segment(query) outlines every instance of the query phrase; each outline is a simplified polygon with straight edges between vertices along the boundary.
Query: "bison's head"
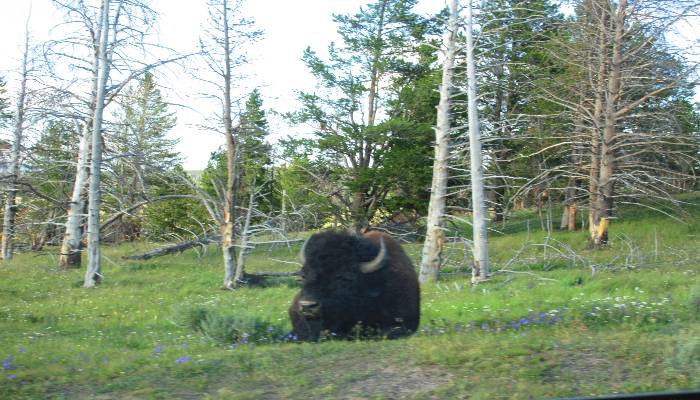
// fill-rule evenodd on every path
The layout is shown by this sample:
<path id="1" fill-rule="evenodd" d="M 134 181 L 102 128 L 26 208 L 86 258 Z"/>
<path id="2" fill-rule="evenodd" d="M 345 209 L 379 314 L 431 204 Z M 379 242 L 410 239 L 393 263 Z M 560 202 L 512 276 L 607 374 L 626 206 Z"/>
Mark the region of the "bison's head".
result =
<path id="1" fill-rule="evenodd" d="M 314 338 L 323 329 L 340 334 L 349 333 L 359 322 L 370 325 L 380 318 L 381 308 L 381 300 L 386 281 L 387 252 L 383 240 L 377 244 L 366 238 L 333 231 L 313 235 L 303 246 L 300 256 L 303 264 L 302 271 L 303 286 L 296 300 L 298 313 L 309 328 L 309 337 Z"/>

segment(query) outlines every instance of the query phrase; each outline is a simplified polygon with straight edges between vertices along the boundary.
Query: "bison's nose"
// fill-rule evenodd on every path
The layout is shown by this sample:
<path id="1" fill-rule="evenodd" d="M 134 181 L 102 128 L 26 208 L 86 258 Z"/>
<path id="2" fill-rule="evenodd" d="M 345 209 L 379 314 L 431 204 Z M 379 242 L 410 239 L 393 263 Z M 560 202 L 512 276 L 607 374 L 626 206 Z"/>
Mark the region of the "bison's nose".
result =
<path id="1" fill-rule="evenodd" d="M 305 316 L 310 317 L 317 315 L 319 310 L 319 306 L 318 302 L 311 300 L 300 300 L 299 303 L 301 313 Z"/>

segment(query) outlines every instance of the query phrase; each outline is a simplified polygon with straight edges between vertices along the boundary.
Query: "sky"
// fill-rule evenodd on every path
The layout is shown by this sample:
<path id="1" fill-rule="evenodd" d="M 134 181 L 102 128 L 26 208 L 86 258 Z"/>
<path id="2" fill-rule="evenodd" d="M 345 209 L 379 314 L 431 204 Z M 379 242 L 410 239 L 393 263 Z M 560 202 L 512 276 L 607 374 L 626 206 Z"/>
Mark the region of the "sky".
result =
<path id="1" fill-rule="evenodd" d="M 348 14 L 356 12 L 370 0 L 247 0 L 243 15 L 254 18 L 256 27 L 264 31 L 262 38 L 248 52 L 250 77 L 240 90 L 242 95 L 257 87 L 263 95 L 263 107 L 283 113 L 297 109 L 295 90 L 312 90 L 316 83 L 300 59 L 307 46 L 322 53 L 331 41 L 339 41 L 331 14 Z M 178 118 L 178 125 L 169 133 L 180 140 L 177 149 L 183 156 L 183 162 L 186 170 L 199 170 L 204 168 L 211 153 L 224 143 L 224 136 L 197 128 L 204 117 L 216 112 L 203 105 L 200 94 L 206 89 L 184 71 L 170 68 L 160 83 L 165 86 L 162 91 L 167 101 L 189 107 L 173 106 Z M 20 62 L 24 28 L 31 2 L 30 31 L 34 42 L 40 42 L 50 37 L 51 28 L 61 21 L 62 14 L 47 0 L 0 0 L 0 74 L 8 80 L 8 87 L 12 90 Z M 192 51 L 197 48 L 202 26 L 207 20 L 206 0 L 152 0 L 152 6 L 159 14 L 157 37 L 163 44 L 183 52 Z M 268 114 L 273 137 L 284 137 L 296 131 L 288 127 L 280 117 Z M 445 7 L 445 0 L 420 0 L 416 11 L 423 13 L 434 13 Z"/>
<path id="2" fill-rule="evenodd" d="M 308 46 L 322 54 L 330 42 L 339 40 L 331 14 L 350 14 L 356 12 L 370 0 L 247 0 L 243 14 L 254 19 L 258 28 L 264 31 L 262 38 L 248 52 L 250 77 L 241 84 L 238 95 L 242 97 L 256 87 L 262 92 L 264 109 L 284 113 L 298 108 L 295 91 L 300 90 L 313 91 L 316 82 L 301 61 L 303 50 Z M 171 137 L 180 139 L 177 149 L 183 156 L 183 162 L 186 170 L 200 170 L 205 167 L 211 153 L 225 143 L 222 135 L 196 127 L 207 117 L 211 117 L 217 110 L 203 100 L 201 94 L 209 90 L 183 69 L 167 68 L 159 81 L 166 100 L 172 103 L 171 109 L 177 112 L 178 124 L 170 133 Z M 11 93 L 16 86 L 25 22 L 31 5 L 30 31 L 34 42 L 39 43 L 51 37 L 51 28 L 62 21 L 62 14 L 47 0 L 0 0 L 0 75 L 5 77 Z M 182 52 L 196 50 L 201 33 L 201 28 L 207 19 L 206 0 L 151 0 L 153 8 L 159 13 L 159 23 L 155 34 L 158 42 Z M 272 139 L 297 133 L 297 128 L 289 127 L 281 117 L 268 113 Z M 435 13 L 446 6 L 446 0 L 419 0 L 416 11 L 423 14 Z M 700 36 L 700 23 L 681 27 L 683 40 L 697 40 Z M 700 102 L 700 92 L 696 99 Z"/>

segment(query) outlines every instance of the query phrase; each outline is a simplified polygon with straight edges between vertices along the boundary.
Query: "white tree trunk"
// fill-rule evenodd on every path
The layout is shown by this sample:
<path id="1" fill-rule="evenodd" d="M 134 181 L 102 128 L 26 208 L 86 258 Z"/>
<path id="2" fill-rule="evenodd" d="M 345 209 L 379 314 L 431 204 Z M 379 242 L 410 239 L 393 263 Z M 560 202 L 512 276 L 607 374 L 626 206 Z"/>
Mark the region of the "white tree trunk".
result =
<path id="1" fill-rule="evenodd" d="M 440 88 L 440 97 L 437 114 L 437 126 L 435 130 L 436 138 L 431 192 L 428 212 L 426 237 L 423 248 L 419 279 L 422 283 L 430 280 L 437 281 L 441 260 L 441 256 L 444 243 L 444 231 L 445 199 L 447 186 L 450 124 L 451 90 L 456 47 L 455 40 L 458 28 L 458 0 L 451 0 L 449 21 L 447 31 L 445 35 L 446 51 L 442 71 L 442 82 Z"/>
<path id="2" fill-rule="evenodd" d="M 617 10 L 613 17 L 613 44 L 610 56 L 610 71 L 607 77 L 607 88 L 605 101 L 603 139 L 601 143 L 599 177 L 598 181 L 599 189 L 598 202 L 595 215 L 592 222 L 594 235 L 592 239 L 594 249 L 608 244 L 608 232 L 611 219 L 613 215 L 614 175 L 616 162 L 614 146 L 616 138 L 618 117 L 617 118 L 618 104 L 621 94 L 621 74 L 622 54 L 624 43 L 624 31 L 626 20 L 627 0 L 619 0 Z"/>
<path id="3" fill-rule="evenodd" d="M 90 169 L 90 179 L 88 197 L 88 264 L 84 281 L 84 287 L 92 287 L 100 281 L 100 224 L 99 220 L 100 202 L 100 172 L 102 160 L 102 122 L 105 99 L 106 86 L 109 72 L 109 61 L 107 51 L 107 45 L 109 38 L 109 0 L 103 0 L 101 15 L 101 35 L 99 49 L 99 74 L 92 133 L 92 153 Z"/>
<path id="4" fill-rule="evenodd" d="M 224 81 L 223 120 L 227 146 L 227 183 L 224 203 L 224 219 L 221 229 L 225 275 L 224 280 L 224 288 L 231 289 L 237 286 L 236 275 L 237 266 L 235 248 L 235 231 L 237 196 L 237 173 L 236 169 L 238 156 L 233 126 L 231 93 L 232 79 L 232 66 L 229 30 L 229 17 L 228 2 L 223 0 L 222 5 L 223 44 L 224 68 L 223 75 Z"/>
<path id="5" fill-rule="evenodd" d="M 16 201 L 16 197 L 18 189 L 18 181 L 20 169 L 20 156 L 25 116 L 27 86 L 28 74 L 29 32 L 27 19 L 27 26 L 25 30 L 25 40 L 20 87 L 15 118 L 15 126 L 9 164 L 9 181 L 4 211 L 1 250 L 2 260 L 8 260 L 12 259 L 13 253 L 13 240 L 15 229 Z"/>
<path id="6" fill-rule="evenodd" d="M 67 212 L 64 237 L 63 238 L 59 258 L 59 268 L 65 269 L 73 267 L 75 268 L 79 267 L 81 262 L 80 244 L 82 236 L 81 227 L 83 217 L 84 203 L 83 194 L 89 174 L 89 167 L 87 162 L 89 157 L 89 146 L 92 123 L 92 116 L 84 124 L 78 153 L 76 173 L 71 199 Z"/>
<path id="7" fill-rule="evenodd" d="M 475 70 L 472 23 L 472 0 L 468 0 L 467 11 L 467 30 L 466 34 L 467 44 L 467 70 L 469 135 L 471 170 L 473 221 L 473 247 L 474 265 L 473 280 L 477 281 L 487 279 L 489 271 L 488 258 L 487 225 L 487 212 L 484 191 L 484 174 L 482 156 L 479 119 L 477 105 L 477 84 Z"/>
<path id="8" fill-rule="evenodd" d="M 91 97 L 89 102 L 90 108 L 83 126 L 76 167 L 76 173 L 70 202 L 67 211 L 64 236 L 62 242 L 59 257 L 59 268 L 63 269 L 72 268 L 79 268 L 81 264 L 81 247 L 82 233 L 81 228 L 84 218 L 85 201 L 83 197 L 90 171 L 90 166 L 88 162 L 90 155 L 91 134 L 93 130 L 93 124 L 97 99 L 97 91 L 99 79 L 99 54 L 94 54 L 92 65 L 92 79 Z M 99 41 L 103 31 L 98 28 L 97 35 Z"/>
<path id="9" fill-rule="evenodd" d="M 255 200 L 257 192 L 255 187 L 256 181 L 255 177 L 253 177 L 250 187 L 250 193 L 247 212 L 239 243 L 240 247 L 238 255 L 236 271 L 234 277 L 234 282 L 240 282 L 243 280 L 245 271 L 245 258 L 249 251 L 250 228 L 253 212 L 255 208 Z"/>
<path id="10" fill-rule="evenodd" d="M 286 189 L 282 190 L 281 202 L 282 200 L 281 209 L 281 228 L 282 235 L 286 237 L 287 233 L 286 222 L 287 215 L 286 210 L 286 198 L 287 196 Z"/>

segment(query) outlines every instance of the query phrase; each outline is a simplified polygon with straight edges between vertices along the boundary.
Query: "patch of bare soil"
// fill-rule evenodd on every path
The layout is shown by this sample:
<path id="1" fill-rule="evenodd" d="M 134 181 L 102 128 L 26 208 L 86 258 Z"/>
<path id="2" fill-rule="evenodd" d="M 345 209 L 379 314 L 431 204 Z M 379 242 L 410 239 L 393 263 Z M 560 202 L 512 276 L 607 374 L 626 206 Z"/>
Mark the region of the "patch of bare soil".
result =
<path id="1" fill-rule="evenodd" d="M 548 370 L 543 374 L 542 379 L 543 383 L 549 383 L 566 382 L 577 393 L 589 393 L 589 388 L 598 386 L 603 382 L 607 382 L 612 388 L 618 383 L 627 381 L 628 371 L 625 366 L 614 360 L 611 360 L 609 356 L 592 349 L 584 349 L 576 352 L 568 351 L 562 353 L 557 356 L 559 360 L 556 366 Z"/>
<path id="2" fill-rule="evenodd" d="M 422 392 L 428 392 L 442 385 L 449 383 L 453 378 L 452 374 L 438 367 L 420 367 L 416 366 L 403 368 L 399 366 L 383 366 L 376 369 L 370 376 L 348 383 L 341 387 L 337 398 L 345 400 L 366 399 L 376 396 L 387 399 L 409 399 Z"/>

